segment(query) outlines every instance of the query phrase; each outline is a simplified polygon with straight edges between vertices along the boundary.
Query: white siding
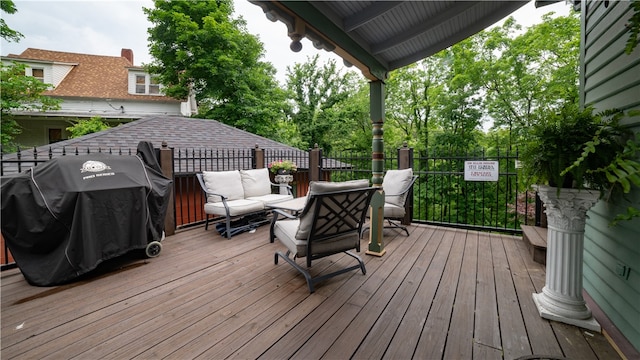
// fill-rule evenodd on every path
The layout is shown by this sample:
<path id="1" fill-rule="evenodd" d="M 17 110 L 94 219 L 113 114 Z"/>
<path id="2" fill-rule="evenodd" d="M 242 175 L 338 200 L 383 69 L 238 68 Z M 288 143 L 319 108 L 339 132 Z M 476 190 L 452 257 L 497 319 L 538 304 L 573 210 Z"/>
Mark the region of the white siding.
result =
<path id="1" fill-rule="evenodd" d="M 125 116 L 130 117 L 141 117 L 151 115 L 165 115 L 176 116 L 181 115 L 181 105 L 176 102 L 165 103 L 161 102 L 154 102 L 111 100 L 112 101 L 100 100 L 91 100 L 81 99 L 75 100 L 65 99 L 61 104 L 61 108 L 57 112 L 66 113 L 83 113 L 90 116 L 117 117 Z"/>
<path id="2" fill-rule="evenodd" d="M 51 74 L 52 80 L 52 84 L 57 87 L 73 68 L 73 65 L 54 64 L 51 68 L 50 72 L 52 75 Z"/>

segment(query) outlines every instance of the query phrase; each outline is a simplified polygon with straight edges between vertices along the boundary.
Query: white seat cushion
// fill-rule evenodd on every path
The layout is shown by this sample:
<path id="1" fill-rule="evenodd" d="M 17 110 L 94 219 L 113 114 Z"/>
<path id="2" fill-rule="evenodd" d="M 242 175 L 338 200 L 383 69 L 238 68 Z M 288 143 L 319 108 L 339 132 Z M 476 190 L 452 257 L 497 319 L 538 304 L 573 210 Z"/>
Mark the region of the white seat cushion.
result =
<path id="1" fill-rule="evenodd" d="M 278 220 L 274 225 L 274 235 L 281 243 L 285 245 L 292 254 L 292 256 L 299 257 L 303 257 L 307 256 L 307 241 L 296 239 L 295 235 L 300 224 L 299 218 L 292 220 Z M 328 253 L 336 251 L 341 251 L 345 248 L 344 239 L 349 239 L 353 240 L 353 244 L 348 247 L 350 248 L 354 248 L 359 240 L 358 235 L 348 234 L 346 235 L 319 242 L 314 244 L 314 253 Z"/>
<path id="2" fill-rule="evenodd" d="M 239 171 L 203 171 L 203 180 L 208 191 L 226 196 L 230 200 L 235 200 L 244 199 L 244 190 L 242 184 L 240 173 Z M 208 196 L 207 202 L 211 203 L 220 202 L 221 198 L 218 196 Z"/>
<path id="3" fill-rule="evenodd" d="M 385 202 L 399 206 L 404 206 L 407 194 L 399 195 L 411 182 L 413 176 L 413 172 L 411 168 L 407 169 L 399 170 L 388 170 L 383 179 L 382 187 L 385 193 Z"/>
<path id="4" fill-rule="evenodd" d="M 295 235 L 297 230 L 300 222 L 299 219 L 295 219 L 291 220 L 283 219 L 275 222 L 273 229 L 274 235 L 280 242 L 286 246 L 289 251 L 295 256 L 299 251 L 299 249 L 305 249 L 301 252 L 306 252 L 306 244 L 306 240 L 296 240 Z"/>
<path id="5" fill-rule="evenodd" d="M 398 206 L 394 204 L 386 203 L 385 202 L 383 213 L 385 218 L 401 218 L 405 216 L 405 210 L 404 206 Z"/>
<path id="6" fill-rule="evenodd" d="M 271 194 L 271 184 L 269 176 L 268 168 L 262 168 L 260 169 L 244 170 L 240 170 L 241 181 L 241 185 L 244 189 L 244 198 L 249 198 Z"/>
<path id="7" fill-rule="evenodd" d="M 253 200 L 262 202 L 263 204 L 272 203 L 276 203 L 293 199 L 293 195 L 273 194 L 269 194 L 267 195 L 251 197 L 247 198 L 247 200 Z"/>
<path id="8" fill-rule="evenodd" d="M 237 216 L 259 211 L 264 210 L 264 205 L 261 201 L 244 199 L 226 201 L 229 208 L 230 216 Z M 204 206 L 205 213 L 215 215 L 226 216 L 226 212 L 224 206 L 222 202 L 216 202 L 214 203 L 206 203 Z"/>

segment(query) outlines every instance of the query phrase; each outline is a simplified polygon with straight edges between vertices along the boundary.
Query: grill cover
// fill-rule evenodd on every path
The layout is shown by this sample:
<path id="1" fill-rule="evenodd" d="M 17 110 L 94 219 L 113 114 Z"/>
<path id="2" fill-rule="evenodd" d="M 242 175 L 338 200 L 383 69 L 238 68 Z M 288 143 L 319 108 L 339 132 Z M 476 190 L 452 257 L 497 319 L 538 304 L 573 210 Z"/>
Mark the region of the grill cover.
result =
<path id="1" fill-rule="evenodd" d="M 32 285 L 49 286 L 65 283 L 93 269 L 102 261 L 119 256 L 135 249 L 144 249 L 149 242 L 161 240 L 172 182 L 161 174 L 149 143 L 141 143 L 138 147 L 138 156 L 126 156 L 102 154 L 92 154 L 57 158 L 12 177 L 2 179 L 1 196 L 2 235 L 27 281 Z"/>

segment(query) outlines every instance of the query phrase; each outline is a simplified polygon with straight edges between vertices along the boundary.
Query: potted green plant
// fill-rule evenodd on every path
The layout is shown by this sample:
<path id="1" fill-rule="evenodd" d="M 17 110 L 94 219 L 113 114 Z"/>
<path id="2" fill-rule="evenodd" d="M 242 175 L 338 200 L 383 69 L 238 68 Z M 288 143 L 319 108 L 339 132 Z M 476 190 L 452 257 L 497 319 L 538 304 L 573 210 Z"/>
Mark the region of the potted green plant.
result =
<path id="1" fill-rule="evenodd" d="M 558 113 L 547 114 L 532 127 L 520 157 L 526 183 L 554 187 L 559 194 L 562 189 L 583 189 L 595 191 L 603 198 L 607 200 L 616 192 L 628 193 L 634 185 L 640 188 L 640 164 L 638 160 L 640 134 L 637 135 L 619 123 L 626 115 L 622 112 L 614 109 L 596 113 L 591 107 L 579 111 L 574 105 L 563 107 Z M 617 216 L 616 220 L 633 218 L 640 215 L 640 211 L 631 205 L 626 214 Z M 636 115 L 635 111 L 627 115 Z"/>
<path id="2" fill-rule="evenodd" d="M 638 162 L 631 150 L 639 150 L 633 138 L 633 132 L 619 124 L 624 114 L 616 109 L 594 114 L 592 107 L 581 111 L 566 106 L 557 113 L 549 114 L 532 127 L 520 159 L 523 163 L 527 180 L 539 184 L 547 184 L 555 187 L 580 189 L 587 188 L 603 191 L 611 190 L 616 183 L 626 184 L 625 178 L 640 187 L 640 177 L 638 177 Z M 634 168 L 629 174 L 618 176 L 612 169 L 618 164 L 624 172 L 628 164 Z M 611 178 L 607 175 L 613 172 L 615 176 Z"/>
<path id="3" fill-rule="evenodd" d="M 269 163 L 268 167 L 272 173 L 282 175 L 287 175 L 292 173 L 296 171 L 297 167 L 295 163 L 289 160 L 279 160 Z"/>
<path id="4" fill-rule="evenodd" d="M 619 123 L 625 115 L 622 111 L 612 110 L 596 113 L 590 107 L 580 111 L 575 105 L 568 105 L 556 113 L 549 114 L 532 126 L 520 158 L 526 182 L 536 185 L 536 189 L 544 204 L 548 222 L 547 236 L 546 283 L 541 293 L 532 294 L 541 317 L 599 331 L 601 327 L 593 318 L 582 296 L 582 266 L 585 223 L 587 211 L 601 198 L 609 199 L 614 192 L 628 193 L 634 185 L 640 188 L 639 136 L 635 136 L 632 131 Z M 631 218 L 640 214 L 636 207 L 630 206 L 627 213 L 616 218 Z"/>

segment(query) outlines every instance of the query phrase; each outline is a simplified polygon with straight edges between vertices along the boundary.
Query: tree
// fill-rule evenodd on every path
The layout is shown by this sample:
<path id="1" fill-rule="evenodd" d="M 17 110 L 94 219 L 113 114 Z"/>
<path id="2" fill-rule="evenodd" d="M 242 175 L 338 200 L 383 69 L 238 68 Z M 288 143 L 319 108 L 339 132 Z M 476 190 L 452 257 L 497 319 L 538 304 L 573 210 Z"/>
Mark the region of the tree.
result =
<path id="1" fill-rule="evenodd" d="M 496 127 L 505 127 L 512 131 L 515 139 L 523 136 L 539 114 L 561 108 L 567 103 L 578 103 L 579 45 L 580 26 L 578 17 L 575 13 L 568 16 L 552 18 L 552 12 L 543 16 L 543 22 L 528 28 L 524 35 L 514 36 L 521 28 L 510 18 L 502 26 L 480 34 L 481 48 L 477 62 L 469 65 L 481 70 L 479 78 L 486 94 L 484 103 Z"/>
<path id="2" fill-rule="evenodd" d="M 153 9 L 147 8 L 143 9 L 153 26 L 149 30 L 150 53 L 154 61 L 146 67 L 148 71 L 159 76 L 166 95 L 184 100 L 192 89 L 200 106 L 198 117 L 211 118 L 254 133 L 267 136 L 274 133 L 279 120 L 284 118 L 286 109 L 285 96 L 274 78 L 275 70 L 272 64 L 260 61 L 264 53 L 263 47 L 256 37 L 247 32 L 245 20 L 232 18 L 233 4 L 231 0 L 206 1 L 175 1 L 155 0 Z"/>
<path id="3" fill-rule="evenodd" d="M 25 36 L 19 32 L 12 29 L 8 26 L 3 18 L 0 18 L 0 36 L 9 42 L 18 42 Z M 13 14 L 17 12 L 17 8 L 12 0 L 2 0 L 0 3 L 0 10 L 1 10 L 8 14 Z"/>
<path id="4" fill-rule="evenodd" d="M 466 39 L 435 55 L 434 59 L 437 63 L 437 68 L 444 72 L 441 86 L 443 90 L 439 92 L 434 111 L 438 132 L 434 137 L 433 145 L 452 154 L 463 154 L 470 150 L 475 150 L 478 146 L 478 140 L 483 112 L 482 103 L 480 92 L 481 85 L 478 81 L 478 74 L 473 67 L 468 66 L 477 56 L 477 49 L 474 39 Z"/>
<path id="5" fill-rule="evenodd" d="M 15 63 L 11 65 L 1 65 L 1 107 L 0 111 L 1 121 L 1 139 L 3 147 L 3 151 L 8 152 L 14 149 L 16 144 L 13 143 L 15 136 L 21 133 L 21 129 L 13 117 L 12 111 L 16 110 L 29 111 L 44 111 L 59 108 L 59 100 L 41 94 L 53 86 L 49 84 L 46 84 L 31 76 L 25 76 L 26 65 Z"/>
<path id="6" fill-rule="evenodd" d="M 14 140 L 15 136 L 21 133 L 21 129 L 13 117 L 12 110 L 38 110 L 43 111 L 51 109 L 58 109 L 60 101 L 41 94 L 52 87 L 50 84 L 45 84 L 33 77 L 25 75 L 26 65 L 15 63 L 9 66 L 2 64 L 0 66 L 1 77 L 0 86 L 1 101 L 0 116 L 0 139 L 3 152 L 9 152 L 14 151 L 15 147 Z M 9 42 L 14 41 L 19 41 L 23 36 L 22 34 L 9 28 L 5 23 L 4 19 L 0 19 L 0 36 Z M 12 0 L 2 0 L 0 3 L 0 9 L 9 14 L 14 14 L 17 10 Z"/>
<path id="7" fill-rule="evenodd" d="M 368 113 L 368 108 L 358 109 L 353 108 L 354 103 L 364 107 L 363 101 L 346 104 L 354 94 L 358 94 L 364 84 L 357 79 L 355 73 L 351 72 L 342 73 L 337 69 L 335 60 L 331 59 L 321 66 L 319 62 L 319 55 L 308 59 L 306 63 L 296 64 L 291 68 L 287 67 L 287 87 L 293 103 L 293 112 L 290 119 L 296 126 L 300 134 L 301 143 L 296 145 L 304 149 L 312 147 L 316 144 L 325 151 L 330 152 L 337 139 L 343 139 L 349 135 L 350 121 L 361 121 L 363 110 Z M 354 119 L 347 112 L 352 115 L 356 114 Z"/>
<path id="8" fill-rule="evenodd" d="M 328 110 L 336 121 L 336 126 L 332 132 L 332 136 L 330 136 L 332 149 L 348 150 L 356 152 L 370 152 L 372 147 L 372 126 L 369 105 L 369 86 L 363 82 L 355 89 L 350 91 L 351 95 Z"/>
<path id="9" fill-rule="evenodd" d="M 99 132 L 110 128 L 110 126 L 103 122 L 101 116 L 96 116 L 86 120 L 80 120 L 73 125 L 65 129 L 70 132 L 70 138 L 76 138 L 88 134 Z"/>
<path id="10" fill-rule="evenodd" d="M 431 57 L 419 62 L 396 70 L 391 73 L 387 83 L 386 102 L 385 141 L 390 147 L 398 147 L 405 141 L 419 152 L 425 151 L 428 145 L 429 127 L 433 128 L 433 109 L 442 87 L 441 79 L 442 73 L 438 71 L 437 62 Z"/>

